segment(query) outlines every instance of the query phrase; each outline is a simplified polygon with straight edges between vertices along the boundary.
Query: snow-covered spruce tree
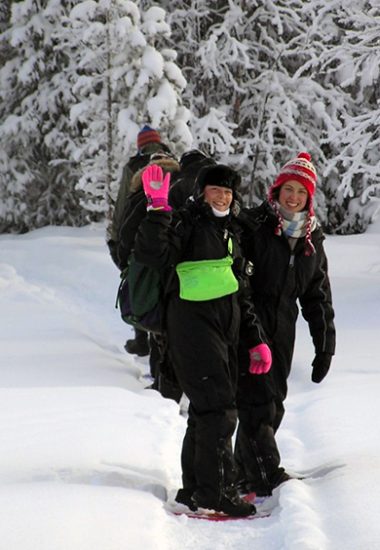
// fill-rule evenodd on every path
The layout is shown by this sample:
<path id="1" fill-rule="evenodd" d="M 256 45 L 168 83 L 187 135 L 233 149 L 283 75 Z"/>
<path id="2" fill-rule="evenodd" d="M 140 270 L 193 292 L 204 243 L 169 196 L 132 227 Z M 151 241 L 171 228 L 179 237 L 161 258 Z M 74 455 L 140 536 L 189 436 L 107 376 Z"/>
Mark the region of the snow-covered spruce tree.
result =
<path id="1" fill-rule="evenodd" d="M 363 163 L 367 175 L 356 172 L 356 161 L 351 162 L 352 172 L 342 181 L 347 163 L 346 153 L 351 146 L 353 124 L 363 132 L 373 123 L 376 129 L 377 100 L 372 88 L 371 103 L 369 110 L 358 102 L 353 90 L 337 77 L 342 66 L 335 58 L 347 59 L 346 48 L 354 50 L 349 55 L 366 56 L 366 72 L 359 71 L 359 79 L 366 78 L 368 92 L 375 81 L 371 76 L 376 62 L 373 58 L 373 48 L 364 50 L 376 37 L 377 15 L 371 2 L 344 2 L 340 0 L 280 0 L 276 2 L 234 0 L 202 2 L 196 0 L 170 1 L 170 18 L 173 40 L 179 47 L 179 62 L 189 83 L 184 95 L 192 110 L 191 124 L 195 138 L 202 147 L 204 143 L 240 170 L 247 184 L 246 199 L 250 204 L 263 197 L 282 163 L 304 148 L 311 153 L 318 170 L 317 212 L 326 229 L 330 231 L 341 226 L 348 210 L 357 209 L 358 195 L 362 200 L 377 192 L 368 174 L 373 174 L 373 164 Z M 360 180 L 361 191 L 351 198 L 347 193 L 347 182 Z M 368 202 L 367 213 L 373 215 L 374 200 Z M 363 46 L 361 55 L 354 49 L 359 42 Z M 376 134 L 372 133 L 374 149 L 377 145 Z M 364 143 L 360 137 L 356 149 Z M 367 18 L 372 18 L 371 24 L 367 26 Z M 375 159 L 365 148 L 366 154 Z M 365 26 L 371 33 L 364 32 Z"/>
<path id="2" fill-rule="evenodd" d="M 308 149 L 316 160 L 321 159 L 320 142 L 326 120 L 320 120 L 318 107 L 326 102 L 330 96 L 339 95 L 332 90 L 325 90 L 315 78 L 317 60 L 310 35 L 312 20 L 308 15 L 306 2 L 298 0 L 286 0 L 275 2 L 234 0 L 208 2 L 206 8 L 195 0 L 173 2 L 170 18 L 173 39 L 180 49 L 179 62 L 188 81 L 185 96 L 191 107 L 192 115 L 191 121 L 194 137 L 202 147 L 205 143 L 214 152 L 238 168 L 244 177 L 247 201 L 251 204 L 257 199 L 261 200 L 281 164 L 302 149 Z M 336 125 L 335 110 L 323 113 L 331 125 Z"/>
<path id="3" fill-rule="evenodd" d="M 239 104 L 239 98 L 242 92 L 239 74 L 247 61 L 245 53 L 246 46 L 223 30 L 223 23 L 228 3 L 212 0 L 206 3 L 201 0 L 164 0 L 160 3 L 167 9 L 169 23 L 172 30 L 172 43 L 178 53 L 178 62 L 188 83 L 183 95 L 184 100 L 190 109 L 191 115 L 190 123 L 195 145 L 225 161 L 234 153 L 236 141 L 234 134 L 235 126 L 233 114 L 235 105 Z"/>
<path id="4" fill-rule="evenodd" d="M 379 65 L 380 7 L 377 1 L 352 1 L 337 2 L 324 6 L 324 22 L 335 31 L 332 39 L 326 42 L 320 57 L 320 66 L 326 88 L 328 82 L 342 91 L 342 96 L 351 98 L 345 104 L 346 109 L 340 109 L 340 127 L 331 128 L 326 140 L 328 152 L 324 172 L 324 178 L 327 182 L 325 191 L 328 214 L 328 230 L 342 234 L 364 232 L 380 210 L 380 169 L 379 158 L 380 136 L 380 76 Z"/>
<path id="5" fill-rule="evenodd" d="M 54 0 L 36 1 L 25 0 L 11 3 L 11 14 L 0 38 L 2 44 L 7 44 L 7 58 L 0 68 L 0 197 L 1 201 L 0 216 L 0 231 L 25 231 L 48 224 L 79 224 L 84 220 L 74 189 L 76 178 L 76 165 L 69 159 L 73 148 L 69 118 L 68 106 L 72 98 L 68 83 L 65 77 L 65 68 L 67 61 L 58 48 L 59 44 L 55 37 L 56 28 L 71 2 L 67 1 L 58 2 Z"/>
<path id="6" fill-rule="evenodd" d="M 256 44 L 252 42 L 256 57 L 256 68 L 252 86 L 257 91 L 256 98 L 261 96 L 261 105 L 257 115 L 257 125 L 252 124 L 255 148 L 253 160 L 252 183 L 250 190 L 253 199 L 255 190 L 259 196 L 263 196 L 282 164 L 301 150 L 309 151 L 317 168 L 318 179 L 316 209 L 320 220 L 327 229 L 329 224 L 326 194 L 330 182 L 324 176 L 327 163 L 331 156 L 328 137 L 341 129 L 341 121 L 352 102 L 349 94 L 338 87 L 321 71 L 320 59 L 328 44 L 341 39 L 339 31 L 331 20 L 325 2 L 310 0 L 309 2 L 293 0 L 289 2 L 277 2 L 266 9 L 265 2 L 252 16 L 252 26 L 256 31 Z M 248 101 L 246 105 L 247 118 L 251 109 Z M 252 108 L 256 102 L 252 96 Z"/>
<path id="7" fill-rule="evenodd" d="M 364 229 L 378 204 L 375 200 L 369 201 L 367 196 L 376 192 L 374 181 L 378 180 L 377 155 L 372 153 L 378 149 L 378 134 L 374 134 L 371 124 L 377 129 L 378 106 L 373 87 L 378 81 L 378 62 L 374 57 L 375 37 L 379 36 L 379 8 L 370 10 L 370 2 L 353 2 L 312 0 L 308 1 L 290 1 L 270 4 L 270 10 L 265 10 L 265 2 L 253 13 L 251 28 L 258 29 L 256 46 L 252 41 L 256 67 L 251 89 L 256 90 L 253 107 L 258 97 L 262 96 L 262 106 L 256 117 L 255 153 L 253 165 L 251 190 L 256 189 L 261 196 L 260 187 L 254 184 L 258 179 L 269 184 L 282 163 L 302 148 L 311 152 L 319 174 L 317 193 L 317 213 L 327 231 L 359 231 Z M 346 79 L 348 66 L 356 84 L 350 88 Z M 366 202 L 366 214 L 359 215 L 359 196 L 362 203 Z M 242 107 L 250 120 L 249 100 Z M 348 182 L 354 187 L 348 191 Z"/>
<path id="8" fill-rule="evenodd" d="M 11 11 L 11 0 L 3 0 L 3 1 L 0 5 L 0 32 L 2 32 L 8 28 L 10 19 Z"/>
<path id="9" fill-rule="evenodd" d="M 182 105 L 181 94 L 186 82 L 175 62 L 176 56 L 175 51 L 164 46 L 170 30 L 165 20 L 165 11 L 157 6 L 140 13 L 137 3 L 126 0 L 90 0 L 77 3 L 66 22 L 65 44 L 77 67 L 77 74 L 71 86 L 76 98 L 76 103 L 71 110 L 71 121 L 81 128 L 81 136 L 77 141 L 76 160 L 80 163 L 82 174 L 77 185 L 83 208 L 93 217 L 109 214 L 116 195 L 121 170 L 127 159 L 135 150 L 136 136 L 142 125 L 147 123 L 159 129 L 178 155 L 191 145 L 192 138 L 187 125 L 189 114 L 186 108 Z"/>

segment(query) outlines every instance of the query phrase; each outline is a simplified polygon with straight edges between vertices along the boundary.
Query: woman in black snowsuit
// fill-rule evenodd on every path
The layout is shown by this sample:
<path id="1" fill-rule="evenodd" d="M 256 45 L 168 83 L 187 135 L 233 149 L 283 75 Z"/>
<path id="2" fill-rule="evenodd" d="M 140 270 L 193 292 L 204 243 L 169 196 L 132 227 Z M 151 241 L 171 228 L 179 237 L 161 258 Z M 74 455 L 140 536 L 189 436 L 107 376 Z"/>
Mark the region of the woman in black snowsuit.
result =
<path id="1" fill-rule="evenodd" d="M 179 383 L 190 401 L 188 423 L 181 454 L 183 487 L 178 492 L 175 500 L 195 510 L 199 507 L 212 509 L 236 516 L 250 515 L 255 512 L 254 507 L 240 499 L 235 483 L 236 476 L 231 443 L 237 420 L 235 399 L 238 367 L 237 355 L 240 321 L 242 316 L 242 331 L 247 347 L 258 354 L 256 361 L 270 363 L 270 354 L 251 304 L 239 289 L 244 280 L 244 274 L 238 270 L 237 265 L 243 266 L 237 235 L 240 227 L 233 215 L 236 191 L 240 178 L 231 168 L 222 165 L 204 167 L 197 176 L 195 199 L 184 208 L 172 213 L 167 203 L 168 175 L 164 181 L 159 166 L 156 170 L 146 169 L 143 174 L 144 189 L 150 206 L 147 216 L 140 225 L 135 242 L 135 254 L 138 261 L 171 272 L 172 282 L 168 291 L 166 317 L 166 333 L 169 352 Z M 234 257 L 234 269 L 229 268 L 233 288 L 221 292 L 219 297 L 201 296 L 194 298 L 187 295 L 174 269 L 186 261 L 195 261 L 219 259 Z M 216 289 L 216 274 L 206 287 L 207 293 Z"/>
<path id="2" fill-rule="evenodd" d="M 290 477 L 280 465 L 280 455 L 274 438 L 284 415 L 284 403 L 287 393 L 287 381 L 290 371 L 293 354 L 299 302 L 303 316 L 308 323 L 315 350 L 312 373 L 312 381 L 318 383 L 327 375 L 335 348 L 334 312 L 332 304 L 326 257 L 323 246 L 324 236 L 314 217 L 313 200 L 316 181 L 316 172 L 308 153 L 302 153 L 285 165 L 269 191 L 268 200 L 259 207 L 242 211 L 239 217 L 245 226 L 243 245 L 246 257 L 254 263 L 254 274 L 250 279 L 254 304 L 272 351 L 272 368 L 268 373 L 258 377 L 246 375 L 246 368 L 249 358 L 243 348 L 240 360 L 242 368 L 238 394 L 239 424 L 234 455 L 240 471 L 242 491 L 264 495 L 271 494 L 272 490 Z"/>

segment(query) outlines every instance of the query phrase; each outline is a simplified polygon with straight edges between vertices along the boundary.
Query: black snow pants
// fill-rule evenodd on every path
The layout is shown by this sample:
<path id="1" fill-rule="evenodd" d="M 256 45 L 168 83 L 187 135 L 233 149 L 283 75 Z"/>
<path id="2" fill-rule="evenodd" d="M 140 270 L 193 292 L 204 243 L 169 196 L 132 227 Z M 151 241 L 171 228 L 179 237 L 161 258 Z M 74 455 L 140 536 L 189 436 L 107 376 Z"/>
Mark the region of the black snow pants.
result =
<path id="1" fill-rule="evenodd" d="M 254 491 L 258 494 L 271 494 L 272 490 L 283 480 L 284 470 L 280 465 L 281 458 L 275 437 L 284 415 L 284 404 L 287 394 L 287 381 L 290 371 L 294 347 L 295 331 L 295 324 L 288 321 L 288 327 L 282 326 L 277 338 L 273 339 L 270 343 L 272 354 L 272 368 L 267 374 L 253 375 L 248 372 L 249 364 L 249 356 L 246 349 L 239 349 L 239 356 L 240 372 L 238 384 L 237 401 L 239 422 L 234 452 L 235 458 L 239 471 L 239 485 L 242 491 L 247 492 Z"/>
<path id="2" fill-rule="evenodd" d="M 190 402 L 187 430 L 183 442 L 181 457 L 183 487 L 191 492 L 199 505 L 213 508 L 217 507 L 222 498 L 234 491 L 237 474 L 232 451 L 231 439 L 237 425 L 236 391 L 238 363 L 237 358 L 237 347 L 240 318 L 240 311 L 235 294 L 218 299 L 202 302 L 188 302 L 173 296 L 168 306 L 167 324 L 168 350 L 180 385 Z"/>

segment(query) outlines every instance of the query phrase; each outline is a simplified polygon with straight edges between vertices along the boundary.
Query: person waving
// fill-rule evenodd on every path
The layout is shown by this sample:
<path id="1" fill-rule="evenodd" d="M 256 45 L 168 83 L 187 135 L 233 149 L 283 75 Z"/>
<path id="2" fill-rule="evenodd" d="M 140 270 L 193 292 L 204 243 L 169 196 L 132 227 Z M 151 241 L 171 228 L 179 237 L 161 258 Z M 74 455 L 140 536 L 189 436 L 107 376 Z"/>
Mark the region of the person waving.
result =
<path id="1" fill-rule="evenodd" d="M 164 177 L 161 168 L 153 165 L 144 170 L 142 177 L 148 205 L 147 216 L 139 226 L 135 243 L 135 254 L 138 261 L 159 269 L 167 281 L 165 327 L 169 354 L 179 383 L 190 402 L 187 428 L 182 447 L 181 459 L 183 487 L 177 493 L 176 500 L 194 510 L 200 507 L 214 510 L 234 516 L 246 516 L 255 513 L 254 506 L 240 499 L 236 485 L 237 472 L 233 457 L 231 439 L 237 424 L 236 389 L 238 368 L 237 353 L 240 330 L 252 358 L 248 367 L 270 369 L 270 351 L 248 295 L 243 289 L 248 287 L 239 242 L 240 225 L 237 220 L 237 191 L 241 177 L 227 165 L 215 164 L 202 168 L 196 178 L 194 197 L 182 208 L 172 213 L 168 200 L 170 173 Z"/>

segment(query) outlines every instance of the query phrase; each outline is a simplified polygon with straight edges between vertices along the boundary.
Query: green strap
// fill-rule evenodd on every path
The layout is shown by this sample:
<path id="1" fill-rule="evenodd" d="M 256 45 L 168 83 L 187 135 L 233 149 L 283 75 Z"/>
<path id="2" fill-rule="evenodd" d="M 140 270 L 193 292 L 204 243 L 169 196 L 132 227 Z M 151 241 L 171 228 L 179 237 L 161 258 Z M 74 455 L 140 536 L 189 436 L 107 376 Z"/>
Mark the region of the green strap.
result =
<path id="1" fill-rule="evenodd" d="M 228 242 L 228 252 L 232 257 L 233 247 L 233 242 L 231 237 L 229 237 Z"/>

